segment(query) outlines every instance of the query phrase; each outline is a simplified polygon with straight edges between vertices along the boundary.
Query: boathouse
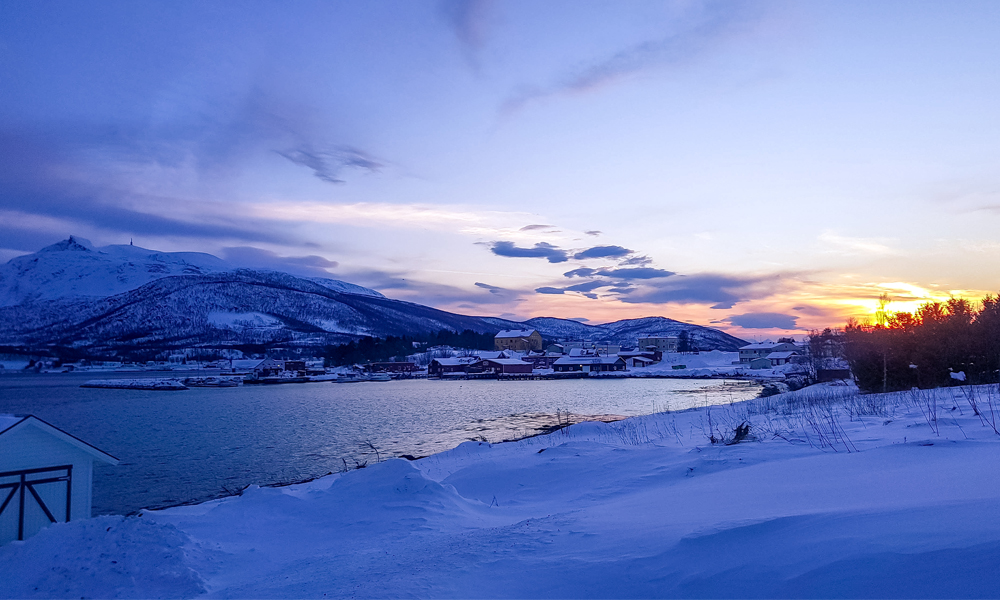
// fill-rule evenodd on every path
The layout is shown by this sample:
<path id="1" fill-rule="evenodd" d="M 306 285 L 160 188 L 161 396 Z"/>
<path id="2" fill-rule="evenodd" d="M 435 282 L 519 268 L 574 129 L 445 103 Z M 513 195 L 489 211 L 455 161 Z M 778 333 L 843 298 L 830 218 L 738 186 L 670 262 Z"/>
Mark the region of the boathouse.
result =
<path id="1" fill-rule="evenodd" d="M 92 507 L 92 476 L 94 460 L 117 465 L 118 459 L 32 415 L 0 415 L 0 545 L 15 540 L 26 539 L 51 523 L 90 518 Z"/>
<path id="2" fill-rule="evenodd" d="M 483 372 L 499 375 L 520 374 L 532 374 L 532 364 L 518 359 L 496 358 L 498 359 L 489 359 L 483 360 Z"/>
<path id="3" fill-rule="evenodd" d="M 428 366 L 428 377 L 439 377 L 460 376 L 475 372 L 481 372 L 481 358 L 473 356 L 468 357 L 438 358 L 431 360 Z"/>

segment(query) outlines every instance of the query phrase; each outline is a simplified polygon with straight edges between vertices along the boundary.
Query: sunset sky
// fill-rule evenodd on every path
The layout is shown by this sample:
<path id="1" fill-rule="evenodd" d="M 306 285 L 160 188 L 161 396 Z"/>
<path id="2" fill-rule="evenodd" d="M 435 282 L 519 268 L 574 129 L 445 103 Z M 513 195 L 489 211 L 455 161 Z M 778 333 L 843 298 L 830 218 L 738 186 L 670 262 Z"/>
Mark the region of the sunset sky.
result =
<path id="1" fill-rule="evenodd" d="M 387 295 L 465 314 L 588 319 L 591 324 L 654 314 L 714 326 L 749 340 L 843 324 L 846 317 L 871 315 L 878 295 L 888 291 L 895 311 L 956 293 L 977 299 L 1000 285 L 1000 2 L 733 2 L 433 1 L 325 2 L 100 2 L 0 3 L 0 260 L 32 252 L 74 233 L 100 245 L 130 242 L 159 251 L 206 251 L 240 265 L 327 276 L 375 288 Z"/>

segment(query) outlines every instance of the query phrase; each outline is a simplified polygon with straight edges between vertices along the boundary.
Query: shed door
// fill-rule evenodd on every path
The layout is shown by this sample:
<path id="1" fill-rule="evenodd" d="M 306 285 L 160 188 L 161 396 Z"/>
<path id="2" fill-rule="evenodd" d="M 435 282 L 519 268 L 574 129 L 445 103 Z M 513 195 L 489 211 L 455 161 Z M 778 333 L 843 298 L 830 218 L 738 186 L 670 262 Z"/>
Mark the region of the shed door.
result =
<path id="1" fill-rule="evenodd" d="M 13 540 L 22 540 L 33 535 L 51 523 L 69 521 L 71 517 L 70 509 L 71 505 L 72 465 L 66 465 L 55 467 L 41 468 L 4 472 L 0 473 L 0 544 Z"/>

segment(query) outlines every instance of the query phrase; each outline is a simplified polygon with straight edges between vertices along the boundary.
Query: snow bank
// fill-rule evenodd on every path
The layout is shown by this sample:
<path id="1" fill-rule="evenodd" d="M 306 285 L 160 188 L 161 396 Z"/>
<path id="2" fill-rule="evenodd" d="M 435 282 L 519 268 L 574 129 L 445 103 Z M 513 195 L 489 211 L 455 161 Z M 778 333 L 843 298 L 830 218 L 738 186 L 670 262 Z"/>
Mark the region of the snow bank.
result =
<path id="1" fill-rule="evenodd" d="M 767 369 L 750 369 L 748 365 L 739 363 L 739 353 L 714 350 L 705 352 L 691 353 L 664 353 L 661 361 L 647 367 L 630 368 L 626 375 L 636 377 L 672 377 L 687 378 L 724 377 L 766 379 L 784 379 L 788 373 L 802 372 L 801 366 L 789 364 Z"/>
<path id="2" fill-rule="evenodd" d="M 849 387 L 815 386 L 797 392 L 720 406 L 639 417 L 613 423 L 582 423 L 552 434 L 500 445 L 472 442 L 415 462 L 396 459 L 289 488 L 248 488 L 242 496 L 122 518 L 110 517 L 53 526 L 30 540 L 0 548 L 0 571 L 16 575 L 0 579 L 3 597 L 187 597 L 201 595 L 222 597 L 1000 597 L 1000 520 L 994 518 L 1000 497 L 1000 478 L 991 476 L 1000 460 L 1000 438 L 993 426 L 1000 415 L 1000 388 L 971 388 L 866 396 Z M 737 426 L 749 424 L 749 437 L 731 446 Z"/>
<path id="3" fill-rule="evenodd" d="M 138 379 L 129 379 L 89 380 L 79 386 L 85 388 L 120 389 L 133 390 L 172 391 L 188 390 L 188 388 L 177 379 L 149 378 L 142 378 Z"/>

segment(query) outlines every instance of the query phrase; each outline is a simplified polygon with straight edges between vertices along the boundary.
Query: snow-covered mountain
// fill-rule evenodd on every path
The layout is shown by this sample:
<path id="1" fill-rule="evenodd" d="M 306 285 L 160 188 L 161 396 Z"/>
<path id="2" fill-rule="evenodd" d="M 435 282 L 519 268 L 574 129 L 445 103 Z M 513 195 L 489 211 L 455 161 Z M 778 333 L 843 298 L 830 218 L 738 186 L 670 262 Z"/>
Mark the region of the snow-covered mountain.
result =
<path id="1" fill-rule="evenodd" d="M 107 297 L 133 290 L 163 277 L 214 274 L 235 271 L 237 267 L 210 254 L 189 252 L 159 252 L 131 245 L 112 245 L 96 248 L 87 239 L 72 237 L 47 247 L 35 253 L 14 258 L 0 267 L 0 306 L 12 306 L 40 300 L 94 299 Z M 314 282 L 340 292 L 384 297 L 379 292 L 334 279 L 311 278 Z"/>
<path id="2" fill-rule="evenodd" d="M 279 272 L 237 268 L 211 255 L 199 253 L 164 253 L 131 246 L 109 246 L 97 249 L 84 239 L 71 238 L 33 254 L 19 257 L 0 267 L 0 346 L 30 348 L 73 347 L 104 354 L 139 348 L 156 349 L 258 345 L 320 346 L 343 343 L 361 336 L 420 335 L 446 330 L 492 333 L 505 329 L 537 328 L 547 339 L 607 340 L 633 343 L 639 333 L 674 335 L 686 329 L 700 349 L 732 350 L 745 342 L 719 331 L 658 317 L 595 326 L 558 318 L 536 318 L 523 323 L 498 318 L 460 315 L 386 297 L 376 291 L 342 281 L 323 278 L 303 278 Z"/>

